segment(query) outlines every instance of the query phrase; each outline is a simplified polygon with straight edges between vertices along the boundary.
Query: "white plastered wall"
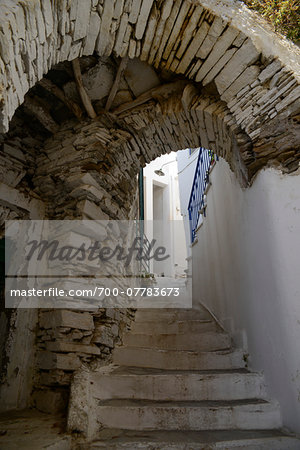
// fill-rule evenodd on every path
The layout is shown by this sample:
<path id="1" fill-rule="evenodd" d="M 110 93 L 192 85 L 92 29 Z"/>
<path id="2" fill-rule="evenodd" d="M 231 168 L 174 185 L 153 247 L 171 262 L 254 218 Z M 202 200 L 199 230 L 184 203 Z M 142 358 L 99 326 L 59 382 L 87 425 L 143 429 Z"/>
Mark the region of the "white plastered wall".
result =
<path id="1" fill-rule="evenodd" d="M 249 364 L 251 369 L 264 371 L 270 397 L 279 400 L 282 409 L 284 424 L 294 430 L 300 432 L 300 174 L 284 175 L 274 169 L 267 169 L 259 173 L 252 186 L 245 190 L 241 189 L 235 177 L 224 160 L 220 160 L 212 172 L 212 186 L 207 195 L 207 216 L 198 232 L 198 243 L 193 246 L 193 303 L 202 302 L 207 305 L 233 335 L 236 345 L 242 346 L 249 355 Z"/>

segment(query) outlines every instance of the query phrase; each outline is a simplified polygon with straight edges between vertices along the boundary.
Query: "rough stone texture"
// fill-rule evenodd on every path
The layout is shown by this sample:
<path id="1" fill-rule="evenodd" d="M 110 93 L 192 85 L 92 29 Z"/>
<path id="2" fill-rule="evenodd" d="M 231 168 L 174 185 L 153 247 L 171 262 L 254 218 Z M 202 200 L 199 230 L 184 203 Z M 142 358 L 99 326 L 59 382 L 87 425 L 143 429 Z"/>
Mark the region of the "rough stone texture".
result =
<path id="1" fill-rule="evenodd" d="M 188 147 L 205 146 L 227 160 L 243 186 L 248 185 L 259 169 L 268 164 L 277 165 L 289 173 L 298 169 L 300 157 L 299 49 L 273 33 L 240 3 L 229 0 L 197 1 L 104 0 L 21 2 L 1 1 L 0 38 L 1 130 L 8 133 L 0 138 L 0 223 L 2 235 L 4 220 L 17 218 L 94 219 L 124 219 L 133 217 L 136 207 L 136 178 L 139 168 L 163 153 Z M 41 312 L 37 336 L 38 368 L 35 384 L 38 389 L 35 400 L 41 409 L 49 394 L 48 389 L 62 387 L 62 398 L 66 396 L 72 372 L 84 364 L 100 364 L 109 357 L 113 346 L 122 339 L 123 330 L 129 326 L 133 315 L 131 311 L 100 310 L 96 312 Z M 93 103 L 98 118 L 88 120 L 76 90 L 70 60 L 83 55 L 80 62 L 84 86 Z M 106 99 L 116 75 L 119 63 L 118 56 L 130 58 L 127 74 L 120 82 L 111 112 L 104 111 Z M 46 74 L 59 90 L 59 98 L 36 83 Z M 12 357 L 7 371 L 12 374 L 16 364 Z M 82 118 L 74 117 L 74 103 Z"/>
<path id="2" fill-rule="evenodd" d="M 65 409 L 70 385 L 72 372 L 87 364 L 99 365 L 110 357 L 111 351 L 115 344 L 121 342 L 123 332 L 129 325 L 133 316 L 130 311 L 122 310 L 99 309 L 95 312 L 82 312 L 66 310 L 46 311 L 40 310 L 39 329 L 37 336 L 38 341 L 37 346 L 39 350 L 37 360 L 38 371 L 33 398 L 34 405 L 43 412 L 58 412 Z M 54 395 L 58 396 L 56 400 L 47 401 Z M 103 332 L 105 328 L 105 336 Z"/>
<path id="3" fill-rule="evenodd" d="M 199 5 L 189 0 L 182 3 L 175 1 L 162 2 L 141 0 L 135 2 L 121 1 L 114 4 L 109 1 L 93 2 L 86 0 L 82 2 L 73 2 L 69 10 L 64 3 L 55 6 L 48 1 L 31 6 L 26 1 L 23 5 L 2 0 L 3 21 L 1 36 L 2 61 L 0 65 L 3 96 L 1 120 L 5 131 L 18 105 L 22 103 L 26 92 L 55 64 L 66 59 L 70 60 L 83 54 L 92 54 L 94 48 L 100 56 L 108 56 L 113 51 L 118 55 L 124 56 L 129 52 L 131 58 L 140 56 L 158 69 L 165 68 L 175 73 L 181 73 L 200 82 L 210 70 L 214 75 L 204 79 L 204 83 L 215 83 L 219 95 L 227 102 L 234 119 L 249 136 L 254 146 L 258 146 L 257 157 L 259 161 L 251 165 L 251 171 L 255 172 L 261 164 L 265 164 L 268 159 L 260 159 L 262 141 L 265 142 L 266 130 L 271 129 L 274 120 L 287 120 L 291 129 L 297 127 L 297 116 L 299 97 L 298 85 L 300 76 L 299 49 L 288 42 L 275 36 L 263 22 L 257 24 L 257 17 L 244 6 L 229 0 L 207 2 L 199 0 Z M 109 77 L 104 74 L 99 85 L 94 87 L 93 77 L 91 72 L 85 84 L 92 98 L 99 97 L 99 91 L 109 92 Z M 282 88 L 277 78 L 268 85 L 270 77 L 275 76 L 282 66 L 290 73 L 290 82 Z M 248 86 L 247 102 L 240 102 L 237 90 L 240 83 L 241 90 Z M 278 157 L 280 152 L 288 152 L 288 139 L 284 139 L 280 150 L 273 148 L 272 155 Z M 256 67 L 257 76 L 253 86 L 254 69 L 249 73 L 249 66 Z M 136 95 L 142 90 L 136 86 Z M 258 95 L 261 90 L 264 95 Z"/>

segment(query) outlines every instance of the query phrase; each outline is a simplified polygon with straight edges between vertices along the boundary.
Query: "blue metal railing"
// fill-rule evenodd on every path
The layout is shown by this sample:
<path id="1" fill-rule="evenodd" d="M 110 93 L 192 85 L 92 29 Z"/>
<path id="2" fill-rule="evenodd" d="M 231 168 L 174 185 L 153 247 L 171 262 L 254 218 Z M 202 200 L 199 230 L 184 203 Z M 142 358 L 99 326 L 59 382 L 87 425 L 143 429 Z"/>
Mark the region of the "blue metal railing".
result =
<path id="1" fill-rule="evenodd" d="M 218 160 L 218 157 L 210 150 L 201 147 L 199 150 L 198 158 L 193 182 L 188 208 L 191 236 L 191 242 L 194 242 L 196 230 L 198 225 L 199 218 L 201 214 L 205 214 L 205 191 L 207 186 L 209 182 L 209 171 L 211 166 L 214 161 Z"/>

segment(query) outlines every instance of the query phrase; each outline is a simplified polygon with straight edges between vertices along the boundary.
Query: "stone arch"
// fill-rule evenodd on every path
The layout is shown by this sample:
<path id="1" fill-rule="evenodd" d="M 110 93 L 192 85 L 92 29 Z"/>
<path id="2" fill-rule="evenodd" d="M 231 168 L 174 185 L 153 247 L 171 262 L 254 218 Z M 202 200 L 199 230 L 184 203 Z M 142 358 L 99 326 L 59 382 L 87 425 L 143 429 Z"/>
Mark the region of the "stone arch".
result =
<path id="1" fill-rule="evenodd" d="M 252 143 L 254 159 L 251 168 L 252 173 L 270 160 L 298 159 L 299 137 L 299 60 L 300 52 L 297 47 L 270 31 L 264 22 L 260 22 L 245 6 L 228 1 L 218 2 L 169 0 L 165 2 L 151 1 L 99 1 L 90 0 L 70 2 L 64 0 L 53 4 L 48 0 L 40 2 L 18 2 L 14 5 L 2 1 L 3 14 L 0 39 L 2 53 L 1 72 L 1 81 L 3 88 L 1 120 L 5 132 L 8 128 L 8 124 L 16 109 L 23 101 L 25 93 L 56 63 L 96 52 L 100 56 L 109 55 L 137 57 L 161 70 L 168 70 L 212 89 L 217 98 L 225 102 L 236 123 L 249 137 Z"/>
<path id="2" fill-rule="evenodd" d="M 172 84 L 170 92 L 174 92 L 165 98 L 161 97 L 158 103 L 153 101 L 144 106 L 125 111 L 119 115 L 104 114 L 95 120 L 89 119 L 76 125 L 72 122 L 47 141 L 43 152 L 37 157 L 34 184 L 39 195 L 44 198 L 50 196 L 52 206 L 56 206 L 56 201 L 69 203 L 76 208 L 78 218 L 83 212 L 84 205 L 83 200 L 91 197 L 103 211 L 115 219 L 128 217 L 132 196 L 135 192 L 136 183 L 135 176 L 138 172 L 139 168 L 164 153 L 188 147 L 206 146 L 228 161 L 242 185 L 247 185 L 248 179 L 247 165 L 254 160 L 250 139 L 236 124 L 225 103 L 207 95 L 201 95 L 193 85 L 180 81 Z M 98 193 L 93 196 L 86 185 L 91 184 L 83 174 L 87 174 L 93 178 L 98 187 Z M 119 214 L 114 214 L 112 206 L 113 202 Z M 81 201 L 74 203 L 75 197 Z M 48 211 L 51 216 L 54 212 Z"/>

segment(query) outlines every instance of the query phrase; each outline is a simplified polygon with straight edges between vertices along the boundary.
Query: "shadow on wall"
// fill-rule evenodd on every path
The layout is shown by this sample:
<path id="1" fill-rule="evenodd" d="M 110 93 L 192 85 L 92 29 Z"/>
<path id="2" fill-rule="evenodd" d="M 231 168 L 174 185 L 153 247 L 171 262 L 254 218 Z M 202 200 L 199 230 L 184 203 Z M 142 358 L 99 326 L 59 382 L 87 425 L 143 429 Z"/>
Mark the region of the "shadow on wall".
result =
<path id="1" fill-rule="evenodd" d="M 300 404 L 299 400 L 300 380 L 299 372 L 300 362 L 300 305 L 299 301 L 300 285 L 299 274 L 300 236 L 300 177 L 284 175 L 273 169 L 266 169 L 258 175 L 252 187 L 246 190 L 241 189 L 225 161 L 221 159 L 212 173 L 212 186 L 207 197 L 207 215 L 203 225 L 198 232 L 198 243 L 193 248 L 193 291 L 201 294 L 200 300 L 210 308 L 233 335 L 238 346 L 242 345 L 250 353 L 250 363 L 253 369 L 265 371 L 270 395 L 278 399 L 281 403 L 285 424 L 295 430 L 300 431 Z"/>

